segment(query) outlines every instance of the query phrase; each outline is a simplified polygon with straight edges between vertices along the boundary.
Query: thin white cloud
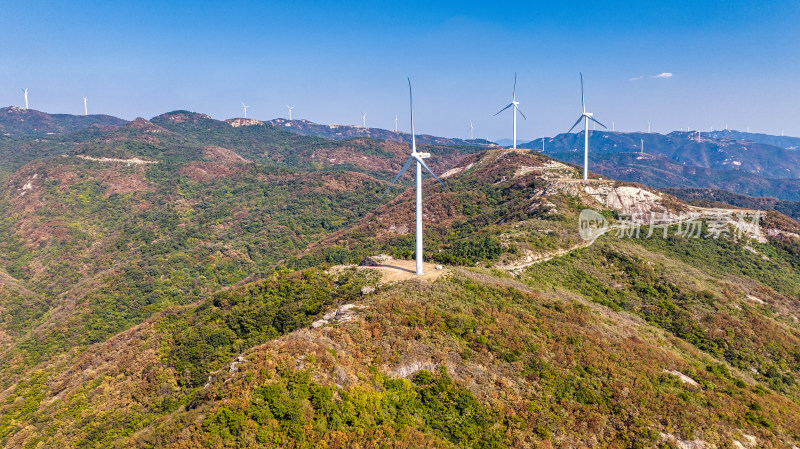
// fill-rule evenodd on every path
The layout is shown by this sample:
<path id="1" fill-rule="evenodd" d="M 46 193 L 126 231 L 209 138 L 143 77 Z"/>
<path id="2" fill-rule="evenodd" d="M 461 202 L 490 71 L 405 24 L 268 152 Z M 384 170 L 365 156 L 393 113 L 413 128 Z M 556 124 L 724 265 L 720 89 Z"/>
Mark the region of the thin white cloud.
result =
<path id="1" fill-rule="evenodd" d="M 672 78 L 673 76 L 673 74 L 669 72 L 663 72 L 661 73 L 652 77 L 658 79 L 663 79 Z"/>
<path id="2" fill-rule="evenodd" d="M 639 76 L 637 77 L 629 78 L 629 81 L 637 81 L 643 79 L 643 76 Z"/>

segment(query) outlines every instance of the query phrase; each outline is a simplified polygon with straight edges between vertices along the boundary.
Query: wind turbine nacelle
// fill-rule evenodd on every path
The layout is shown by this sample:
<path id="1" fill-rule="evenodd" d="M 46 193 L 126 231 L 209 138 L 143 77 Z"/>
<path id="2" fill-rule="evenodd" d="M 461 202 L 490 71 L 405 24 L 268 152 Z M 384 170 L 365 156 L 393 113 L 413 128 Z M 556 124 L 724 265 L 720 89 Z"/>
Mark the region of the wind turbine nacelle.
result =
<path id="1" fill-rule="evenodd" d="M 588 112 L 583 114 L 586 116 L 589 117 L 593 117 L 593 113 Z"/>
<path id="2" fill-rule="evenodd" d="M 424 153 L 418 152 L 417 151 L 416 156 L 421 159 L 430 158 L 431 156 L 431 154 L 429 153 Z"/>

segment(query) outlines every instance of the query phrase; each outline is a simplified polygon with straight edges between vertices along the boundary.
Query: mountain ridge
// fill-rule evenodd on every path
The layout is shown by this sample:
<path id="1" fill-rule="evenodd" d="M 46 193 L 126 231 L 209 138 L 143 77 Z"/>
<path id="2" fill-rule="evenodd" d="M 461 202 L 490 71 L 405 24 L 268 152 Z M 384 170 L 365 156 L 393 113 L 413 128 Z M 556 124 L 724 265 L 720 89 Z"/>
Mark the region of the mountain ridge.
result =
<path id="1" fill-rule="evenodd" d="M 406 178 L 384 198 L 380 196 L 410 151 L 408 144 L 361 138 L 338 141 L 294 134 L 266 123 L 238 125 L 185 111 L 175 111 L 107 132 L 85 131 L 68 144 L 60 138 L 39 139 L 30 158 L 0 182 L 0 444 L 11 447 L 312 447 L 392 446 L 399 447 L 670 447 L 679 445 L 785 447 L 800 444 L 800 303 L 800 223 L 776 212 L 689 204 L 643 185 L 595 176 L 583 182 L 580 167 L 528 150 L 425 146 L 447 188 L 425 179 L 425 260 L 445 266 L 435 281 L 414 278 L 388 284 L 360 261 L 380 253 L 409 260 L 414 256 L 413 191 Z M 581 237 L 580 215 L 589 208 L 608 226 L 591 240 Z M 658 228 L 648 226 L 652 217 L 670 220 Z"/>

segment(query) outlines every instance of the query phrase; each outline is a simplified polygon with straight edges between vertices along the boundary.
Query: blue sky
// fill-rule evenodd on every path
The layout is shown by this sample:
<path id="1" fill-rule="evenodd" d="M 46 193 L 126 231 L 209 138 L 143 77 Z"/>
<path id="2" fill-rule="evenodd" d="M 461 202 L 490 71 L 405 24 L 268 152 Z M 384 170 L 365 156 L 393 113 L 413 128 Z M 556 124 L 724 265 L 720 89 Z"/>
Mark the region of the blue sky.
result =
<path id="1" fill-rule="evenodd" d="M 48 112 L 83 113 L 82 96 L 88 96 L 90 113 L 105 113 L 131 119 L 140 116 L 147 118 L 179 108 L 202 112 L 219 119 L 242 116 L 240 101 L 250 105 L 247 116 L 266 120 L 287 115 L 284 103 L 294 105 L 293 117 L 324 123 L 360 124 L 362 110 L 367 112 L 367 126 L 393 128 L 395 114 L 399 115 L 401 128 L 409 127 L 405 76 L 410 76 L 414 86 L 417 132 L 466 138 L 470 120 L 474 121 L 477 137 L 496 139 L 511 136 L 511 115 L 491 116 L 510 101 L 514 72 L 518 72 L 518 100 L 529 119 L 518 122 L 519 138 L 525 140 L 566 131 L 580 113 L 579 71 L 584 72 L 588 109 L 610 127 L 625 131 L 646 130 L 648 120 L 658 133 L 684 128 L 730 128 L 800 136 L 800 35 L 800 2 L 794 0 L 762 2 L 729 1 L 621 2 L 465 2 L 212 2 L 200 1 L 78 2 L 0 1 L 0 105 L 23 105 L 22 87 L 30 89 L 30 107 Z M 653 78 L 669 72 L 671 77 Z"/>

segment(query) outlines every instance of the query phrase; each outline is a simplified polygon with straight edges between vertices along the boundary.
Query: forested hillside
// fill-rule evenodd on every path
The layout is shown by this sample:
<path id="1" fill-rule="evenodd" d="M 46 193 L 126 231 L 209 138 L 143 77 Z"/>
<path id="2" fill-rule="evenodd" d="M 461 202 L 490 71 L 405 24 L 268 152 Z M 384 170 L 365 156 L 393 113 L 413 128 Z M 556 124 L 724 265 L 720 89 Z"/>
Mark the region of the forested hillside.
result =
<path id="1" fill-rule="evenodd" d="M 380 196 L 411 150 L 407 144 L 368 139 L 334 141 L 291 133 L 269 124 L 235 126 L 197 113 L 178 111 L 112 129 L 89 128 L 45 139 L 9 138 L 0 156 L 6 169 L 0 189 L 0 445 L 8 447 L 485 447 L 747 447 L 792 448 L 800 443 L 800 223 L 775 211 L 757 213 L 760 203 L 741 203 L 745 210 L 714 203 L 691 204 L 641 185 L 605 179 L 580 180 L 580 170 L 534 151 L 426 146 L 446 187 L 425 178 L 425 259 L 444 266 L 436 280 L 411 276 L 388 283 L 384 270 L 357 266 L 365 257 L 385 253 L 401 260 L 414 258 L 413 203 L 409 174 L 384 199 Z M 604 232 L 583 239 L 578 216 L 589 207 L 605 222 Z"/>

